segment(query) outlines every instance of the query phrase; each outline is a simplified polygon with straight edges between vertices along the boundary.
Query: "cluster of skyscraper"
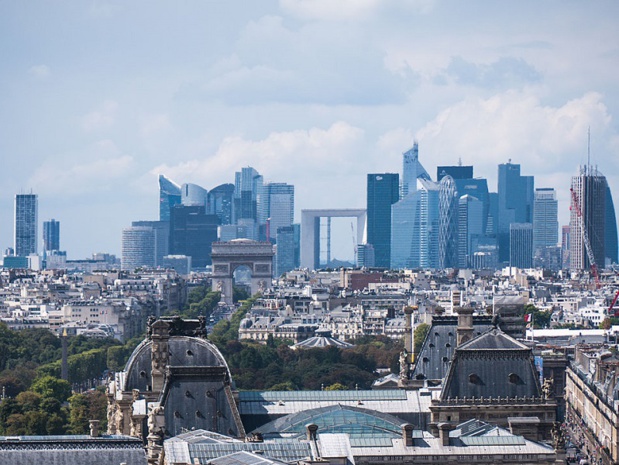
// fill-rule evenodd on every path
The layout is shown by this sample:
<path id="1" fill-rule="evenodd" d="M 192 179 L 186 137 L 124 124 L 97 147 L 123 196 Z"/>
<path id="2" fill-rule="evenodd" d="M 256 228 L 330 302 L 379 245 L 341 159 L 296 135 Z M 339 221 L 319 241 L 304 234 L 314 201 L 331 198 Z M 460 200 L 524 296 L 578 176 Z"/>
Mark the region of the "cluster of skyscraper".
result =
<path id="1" fill-rule="evenodd" d="M 558 206 L 555 189 L 547 187 L 534 188 L 534 176 L 521 176 L 520 165 L 509 162 L 498 166 L 498 192 L 489 192 L 487 179 L 473 177 L 473 166 L 438 166 L 435 182 L 419 161 L 418 146 L 416 142 L 412 148 L 403 154 L 403 175 L 401 181 L 397 173 L 367 174 L 367 243 L 360 247 L 359 256 L 366 260 L 362 265 L 396 269 L 405 268 L 493 268 L 508 266 L 521 268 L 544 267 L 556 270 L 566 266 L 572 269 L 585 269 L 589 267 L 580 230 L 580 222 L 575 220 L 573 208 L 570 230 L 571 243 L 559 245 Z M 572 184 L 582 202 L 583 224 L 588 228 L 598 267 L 617 262 L 617 229 L 612 198 L 605 178 L 598 172 L 584 172 L 573 178 Z"/>
<path id="2" fill-rule="evenodd" d="M 158 221 L 134 221 L 131 227 L 123 230 L 122 245 L 122 265 L 125 270 L 141 266 L 169 266 L 185 259 L 186 268 L 202 268 L 211 265 L 211 244 L 216 241 L 228 241 L 236 239 L 247 239 L 272 242 L 277 244 L 276 272 L 282 273 L 298 266 L 299 226 L 294 224 L 294 186 L 284 183 L 265 183 L 262 176 L 253 168 L 247 167 L 235 173 L 235 183 L 218 185 L 210 191 L 194 184 L 184 184 L 179 186 L 164 176 L 159 175 L 160 200 L 160 217 Z"/>
<path id="3" fill-rule="evenodd" d="M 618 262 L 617 224 L 612 196 L 606 179 L 596 168 L 586 165 L 572 178 L 570 225 L 563 227 L 559 245 L 558 205 L 555 189 L 550 187 L 534 188 L 534 176 L 521 176 L 520 165 L 509 162 L 498 166 L 498 192 L 489 192 L 487 179 L 474 177 L 473 166 L 438 166 L 434 181 L 419 160 L 418 143 L 404 153 L 402 177 L 396 173 L 373 173 L 367 175 L 367 209 L 307 210 L 303 214 L 308 217 L 306 236 L 309 263 L 319 266 L 320 217 L 355 216 L 358 221 L 357 241 L 365 240 L 356 247 L 357 265 L 395 269 L 494 268 L 509 266 L 521 268 L 542 267 L 553 269 L 587 270 L 594 262 L 598 269 Z M 136 221 L 122 231 L 122 267 L 129 270 L 138 267 L 172 267 L 186 271 L 211 265 L 211 244 L 216 241 L 228 241 L 242 238 L 276 243 L 275 273 L 279 275 L 300 266 L 301 226 L 294 223 L 294 186 L 284 183 L 264 182 L 263 178 L 254 168 L 246 167 L 235 173 L 235 182 L 217 186 L 209 191 L 195 184 L 177 185 L 163 175 L 159 176 L 159 221 Z M 60 223 L 53 219 L 43 223 L 43 255 L 37 255 L 38 196 L 31 193 L 15 195 L 14 249 L 8 249 L 3 260 L 3 267 L 34 268 L 32 261 L 38 259 L 37 268 L 66 260 L 66 252 L 60 251 Z M 328 238 L 330 251 L 330 228 Z"/>
<path id="4" fill-rule="evenodd" d="M 39 261 L 38 248 L 38 195 L 30 193 L 31 194 L 19 194 L 15 195 L 14 214 L 14 247 L 6 250 L 3 260 L 3 266 L 24 268 L 41 266 L 40 262 L 33 265 L 32 260 Z M 60 223 L 54 219 L 43 222 L 43 267 L 47 260 L 52 260 L 56 257 L 66 257 L 66 252 L 60 250 Z"/>

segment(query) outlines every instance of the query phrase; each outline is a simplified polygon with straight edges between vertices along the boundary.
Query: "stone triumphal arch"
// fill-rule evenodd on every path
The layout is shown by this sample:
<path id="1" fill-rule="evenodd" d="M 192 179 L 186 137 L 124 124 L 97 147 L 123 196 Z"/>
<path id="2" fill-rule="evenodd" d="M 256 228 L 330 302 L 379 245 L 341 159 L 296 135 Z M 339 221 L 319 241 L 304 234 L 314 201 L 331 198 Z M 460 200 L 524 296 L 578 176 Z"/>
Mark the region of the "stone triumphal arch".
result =
<path id="1" fill-rule="evenodd" d="M 269 242 L 260 242 L 247 239 L 238 239 L 227 242 L 213 242 L 211 255 L 213 268 L 212 281 L 212 290 L 222 292 L 222 300 L 229 305 L 233 303 L 233 274 L 238 267 L 247 266 L 251 272 L 251 291 L 252 295 L 270 287 L 272 278 L 273 245 Z"/>

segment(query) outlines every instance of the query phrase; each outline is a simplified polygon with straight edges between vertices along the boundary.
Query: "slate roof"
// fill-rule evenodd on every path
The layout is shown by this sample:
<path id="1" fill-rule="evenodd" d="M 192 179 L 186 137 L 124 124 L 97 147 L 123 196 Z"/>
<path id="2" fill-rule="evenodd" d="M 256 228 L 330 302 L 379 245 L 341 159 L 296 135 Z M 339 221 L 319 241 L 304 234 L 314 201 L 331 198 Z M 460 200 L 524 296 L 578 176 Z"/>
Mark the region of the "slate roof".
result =
<path id="1" fill-rule="evenodd" d="M 167 463 L 193 463 L 197 460 L 198 464 L 205 465 L 215 459 L 228 456 L 242 451 L 249 452 L 260 452 L 266 458 L 276 461 L 291 463 L 310 458 L 312 454 L 310 443 L 293 439 L 287 439 L 274 441 L 254 442 L 245 442 L 210 434 L 203 430 L 196 430 L 164 441 L 164 447 Z"/>
<path id="2" fill-rule="evenodd" d="M 475 398 L 520 397 L 541 397 L 541 390 L 539 382 L 539 376 L 535 368 L 531 349 L 512 338 L 499 329 L 495 328 L 471 340 L 457 348 L 441 393 L 441 401 L 450 398 Z"/>
<path id="3" fill-rule="evenodd" d="M 187 336 L 173 336 L 168 339 L 169 361 L 169 366 L 200 366 L 223 367 L 228 368 L 225 360 L 214 344 L 208 340 Z M 147 392 L 152 383 L 151 371 L 152 367 L 151 357 L 152 347 L 152 341 L 147 339 L 140 344 L 134 351 L 128 361 L 123 376 L 119 377 L 121 391 L 130 391 L 134 389 Z"/>
<path id="4" fill-rule="evenodd" d="M 422 346 L 412 373 L 412 379 L 418 379 L 441 380 L 446 377 L 453 354 L 456 347 L 456 340 L 457 316 L 445 316 L 443 317 L 434 317 L 431 327 Z M 493 327 L 491 317 L 479 316 L 474 316 L 473 320 L 474 336 L 482 334 Z"/>

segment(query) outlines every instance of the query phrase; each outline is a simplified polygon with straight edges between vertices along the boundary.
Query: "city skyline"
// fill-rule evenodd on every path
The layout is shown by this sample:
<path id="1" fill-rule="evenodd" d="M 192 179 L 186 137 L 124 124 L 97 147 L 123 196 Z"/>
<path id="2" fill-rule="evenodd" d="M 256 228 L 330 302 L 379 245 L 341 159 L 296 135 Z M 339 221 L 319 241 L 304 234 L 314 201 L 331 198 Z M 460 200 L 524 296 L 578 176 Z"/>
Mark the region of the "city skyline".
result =
<path id="1" fill-rule="evenodd" d="M 210 188 L 235 181 L 233 171 L 252 165 L 266 181 L 295 185 L 295 219 L 306 208 L 363 208 L 367 173 L 401 173 L 402 154 L 419 141 L 419 159 L 432 175 L 440 165 L 475 165 L 475 176 L 487 178 L 489 191 L 497 192 L 497 164 L 521 164 L 523 176 L 535 176 L 535 186 L 557 189 L 559 225 L 569 224 L 570 180 L 587 161 L 587 128 L 591 128 L 591 163 L 606 176 L 613 195 L 619 195 L 618 99 L 613 77 L 619 72 L 617 21 L 619 6 L 613 2 L 498 5 L 483 1 L 458 4 L 430 1 L 393 3 L 378 1 L 333 5 L 328 2 L 283 1 L 248 5 L 231 2 L 191 2 L 181 7 L 154 2 L 145 10 L 139 3 L 94 2 L 87 5 L 9 4 L 0 5 L 0 49 L 5 57 L 0 75 L 0 92 L 4 102 L 0 112 L 0 244 L 4 249 L 14 243 L 12 224 L 14 194 L 32 191 L 39 198 L 39 219 L 56 218 L 62 225 L 62 246 L 73 260 L 101 251 L 121 255 L 121 229 L 130 227 L 133 220 L 158 220 L 157 175 Z"/>

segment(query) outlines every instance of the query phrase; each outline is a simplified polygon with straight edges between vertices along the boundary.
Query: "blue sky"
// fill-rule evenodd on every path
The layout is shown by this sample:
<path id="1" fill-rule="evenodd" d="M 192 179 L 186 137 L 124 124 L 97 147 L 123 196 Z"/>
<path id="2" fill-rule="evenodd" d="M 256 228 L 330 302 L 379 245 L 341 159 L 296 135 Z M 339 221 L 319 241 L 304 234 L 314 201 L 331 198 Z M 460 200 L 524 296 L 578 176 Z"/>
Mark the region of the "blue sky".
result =
<path id="1" fill-rule="evenodd" d="M 73 260 L 100 250 L 120 254 L 121 229 L 137 219 L 158 219 L 157 175 L 161 172 L 179 183 L 194 182 L 208 189 L 232 180 L 241 166 L 254 166 L 267 180 L 295 184 L 297 220 L 301 208 L 364 207 L 367 172 L 401 172 L 401 155 L 417 138 L 422 162 L 434 177 L 437 164 L 475 164 L 475 175 L 488 177 L 490 189 L 496 190 L 497 164 L 511 161 L 522 165 L 522 174 L 535 175 L 536 187 L 557 187 L 561 224 L 569 220 L 569 179 L 587 159 L 587 129 L 591 127 L 591 159 L 607 177 L 619 204 L 619 133 L 615 114 L 619 113 L 619 3 L 612 1 L 524 1 L 520 2 L 404 0 L 156 1 L 0 1 L 0 248 L 13 245 L 13 195 L 31 190 L 39 195 L 39 220 L 54 218 L 61 222 L 61 245 Z"/>

